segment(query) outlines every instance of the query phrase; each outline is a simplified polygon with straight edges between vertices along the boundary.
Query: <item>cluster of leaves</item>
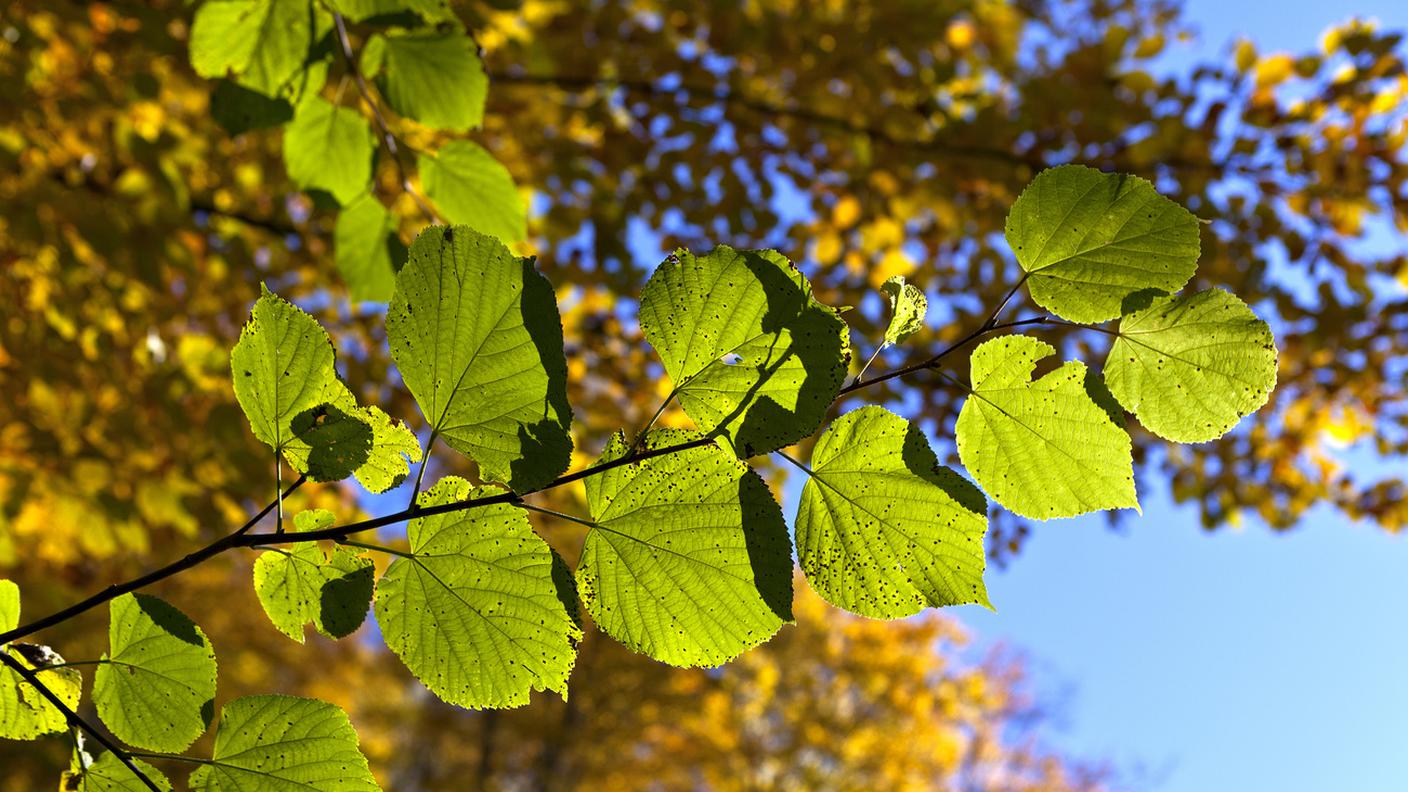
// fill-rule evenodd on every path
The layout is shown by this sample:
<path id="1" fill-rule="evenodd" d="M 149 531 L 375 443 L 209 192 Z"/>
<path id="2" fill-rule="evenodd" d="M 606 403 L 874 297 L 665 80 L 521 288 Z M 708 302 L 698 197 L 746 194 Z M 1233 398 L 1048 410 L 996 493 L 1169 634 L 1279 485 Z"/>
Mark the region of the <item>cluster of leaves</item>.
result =
<path id="1" fill-rule="evenodd" d="M 919 427 L 878 405 L 843 414 L 823 432 L 806 464 L 782 451 L 817 432 L 840 394 L 941 364 L 945 355 L 847 385 L 850 333 L 840 311 L 816 300 L 807 278 L 778 253 L 718 247 L 705 256 L 678 250 L 657 269 L 641 294 L 641 325 L 694 428 L 618 431 L 593 465 L 565 476 L 572 450 L 563 331 L 553 290 L 531 259 L 516 257 L 497 239 L 466 226 L 432 226 L 418 236 L 398 274 L 385 325 L 391 354 L 426 423 L 428 454 L 438 439 L 476 463 L 479 484 L 446 476 L 400 513 L 335 527 L 330 512 L 301 511 L 285 533 L 280 495 L 278 531 L 228 537 L 227 546 L 267 547 L 254 570 L 255 590 L 275 627 L 300 641 L 307 622 L 331 638 L 350 635 L 373 607 L 385 642 L 427 687 L 447 702 L 474 709 L 520 706 L 534 690 L 566 691 L 582 632 L 579 599 L 596 626 L 634 651 L 676 666 L 717 666 L 764 642 L 792 619 L 792 545 L 781 509 L 748 460 L 772 452 L 808 473 L 795 524 L 797 557 L 809 583 L 825 600 L 860 615 L 892 620 L 931 607 L 988 602 L 983 577 L 987 495 L 1016 513 L 1040 520 L 1137 505 L 1125 409 L 1161 436 L 1191 441 L 1215 438 L 1264 403 L 1276 380 L 1276 353 L 1269 327 L 1227 291 L 1176 294 L 1192 276 L 1198 257 L 1197 219 L 1137 178 L 1068 165 L 1039 175 L 1011 208 L 1006 234 L 1035 301 L 1053 315 L 1000 326 L 996 313 L 964 341 L 1028 323 L 1121 321 L 1102 377 L 1075 360 L 1032 380 L 1037 364 L 1055 349 L 1030 335 L 1005 335 L 985 341 L 972 352 L 970 384 L 939 373 L 969 395 L 957 420 L 958 453 L 981 490 L 939 462 Z M 361 407 L 338 375 L 331 340 L 312 316 L 267 290 L 256 304 L 230 358 L 235 394 L 256 436 L 305 479 L 332 481 L 354 476 L 373 492 L 400 483 L 422 454 L 417 437 L 376 407 Z M 98 663 L 93 700 L 112 733 L 133 746 L 171 753 L 184 750 L 208 727 L 216 661 L 205 635 L 176 608 L 149 596 L 126 594 L 111 600 L 111 650 Z M 331 705 L 286 697 L 253 697 L 226 704 L 212 757 L 190 779 L 200 790 L 279 781 L 375 788 L 345 715 Z M 51 650 L 11 643 L 0 701 L 5 736 L 27 738 L 64 728 L 81 693 L 81 677 Z M 528 511 L 544 511 L 589 528 L 575 572 L 531 528 Z M 884 342 L 898 343 L 924 321 L 925 305 L 898 281 L 885 289 L 895 308 Z M 523 497 L 585 479 L 587 516 L 546 511 Z M 152 778 L 129 754 L 113 752 L 126 764 L 89 764 L 79 750 L 77 782 L 99 790 L 107 772 Z M 407 549 L 362 543 L 351 536 L 406 520 Z M 18 636 L 18 590 L 9 585 L 0 639 Z M 395 557 L 379 581 L 365 550 Z M 319 540 L 340 544 L 325 555 Z"/>
<path id="2" fill-rule="evenodd" d="M 339 209 L 335 238 L 335 261 L 355 300 L 387 301 L 393 289 L 392 277 L 406 257 L 396 219 L 376 194 L 374 174 L 379 142 L 399 170 L 399 187 L 414 196 L 430 219 L 443 218 L 513 243 L 526 237 L 525 210 L 509 172 L 476 142 L 456 138 L 433 150 L 413 151 L 420 183 L 433 208 L 418 197 L 400 152 L 408 146 L 393 133 L 385 114 L 392 113 L 425 129 L 461 133 L 482 126 L 488 81 L 476 44 L 447 4 L 433 0 L 277 0 L 208 0 L 196 11 L 190 37 L 190 62 L 197 74 L 217 80 L 210 99 L 210 113 L 232 134 L 266 128 L 283 127 L 282 155 L 288 178 L 321 204 Z M 342 84 L 332 102 L 321 94 L 329 77 L 341 75 Z M 349 79 L 357 84 L 354 100 L 367 110 L 339 103 Z M 356 24 L 368 31 L 359 52 L 354 51 L 349 27 Z"/>

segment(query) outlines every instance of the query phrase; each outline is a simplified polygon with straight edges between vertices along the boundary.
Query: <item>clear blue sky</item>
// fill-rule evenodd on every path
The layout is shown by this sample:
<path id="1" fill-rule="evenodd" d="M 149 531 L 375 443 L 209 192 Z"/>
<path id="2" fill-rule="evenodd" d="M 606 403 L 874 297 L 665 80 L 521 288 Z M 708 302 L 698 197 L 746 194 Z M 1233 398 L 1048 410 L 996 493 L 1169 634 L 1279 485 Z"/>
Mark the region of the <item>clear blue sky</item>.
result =
<path id="1" fill-rule="evenodd" d="M 1041 523 L 1009 570 L 990 572 L 989 588 L 997 613 L 966 607 L 957 613 L 985 645 L 1000 641 L 1024 651 L 1035 666 L 1037 688 L 1058 704 L 1062 728 L 1049 735 L 1052 746 L 1091 758 L 1109 758 L 1131 774 L 1134 788 L 1166 792 L 1372 790 L 1408 790 L 1408 536 L 1393 536 L 1324 511 L 1288 535 L 1275 535 L 1258 523 L 1206 535 L 1189 512 L 1172 507 L 1162 493 L 1144 494 L 1144 517 L 1130 520 L 1124 533 L 1112 533 L 1099 518 Z M 1238 2 L 1194 0 L 1186 12 L 1201 30 L 1201 41 L 1169 55 L 1171 68 L 1217 55 L 1239 34 L 1247 34 L 1263 52 L 1314 47 L 1326 25 L 1357 15 L 1375 17 L 1389 27 L 1408 28 L 1408 2 Z"/>

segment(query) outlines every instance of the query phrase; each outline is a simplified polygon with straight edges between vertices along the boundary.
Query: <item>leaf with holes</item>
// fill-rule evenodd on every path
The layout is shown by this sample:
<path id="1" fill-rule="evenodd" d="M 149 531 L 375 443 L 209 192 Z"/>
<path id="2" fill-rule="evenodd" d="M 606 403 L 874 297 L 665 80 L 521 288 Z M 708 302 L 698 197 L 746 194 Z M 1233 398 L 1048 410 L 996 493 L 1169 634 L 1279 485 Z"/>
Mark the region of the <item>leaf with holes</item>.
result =
<path id="1" fill-rule="evenodd" d="M 702 258 L 683 250 L 676 251 L 655 271 L 641 294 L 640 315 L 641 329 L 662 360 L 685 412 L 703 430 L 729 438 L 740 457 L 769 452 L 814 433 L 842 384 L 849 356 L 846 325 L 835 310 L 814 300 L 809 282 L 783 256 L 773 251 L 740 251 L 721 246 Z"/>
<path id="2" fill-rule="evenodd" d="M 509 171 L 487 151 L 471 141 L 458 140 L 447 143 L 436 152 L 417 154 L 417 165 L 425 192 L 448 222 L 465 225 L 509 244 L 526 238 L 526 211 Z"/>
<path id="3" fill-rule="evenodd" d="M 374 582 L 373 562 L 349 548 L 337 547 L 330 558 L 312 542 L 300 542 L 263 552 L 255 562 L 253 572 L 255 590 L 261 605 L 277 629 L 300 643 L 304 642 L 304 626 L 311 622 L 319 632 L 333 638 L 341 638 L 351 634 L 360 626 L 370 606 Z M 333 514 L 321 508 L 298 513 L 293 521 L 295 532 L 308 532 L 333 525 Z"/>
<path id="4" fill-rule="evenodd" d="M 273 792 L 379 792 L 379 788 L 358 745 L 358 737 L 346 714 L 334 705 L 311 699 L 277 695 L 260 695 L 238 698 L 224 705 L 215 738 L 212 762 L 196 769 L 190 776 L 190 787 L 197 792 Z"/>
<path id="5" fill-rule="evenodd" d="M 831 425 L 812 451 L 808 480 L 803 489 L 796 524 L 798 558 L 810 584 L 825 600 L 862 616 L 890 619 L 912 615 L 922 609 L 968 603 L 989 604 L 983 579 L 985 556 L 983 538 L 987 522 L 987 503 L 980 491 L 952 470 L 940 466 L 922 431 L 914 424 L 876 405 L 849 412 Z"/>
<path id="6" fill-rule="evenodd" d="M 572 448 L 562 329 L 553 288 L 528 259 L 514 257 L 500 241 L 464 226 L 426 228 L 411 246 L 409 261 L 397 275 L 397 289 L 389 308 L 386 323 L 392 357 L 436 436 L 477 462 L 482 479 L 507 484 L 519 493 L 529 491 L 549 482 L 568 466 Z"/>
<path id="7" fill-rule="evenodd" d="M 65 772 L 60 790 L 75 792 L 149 792 L 150 788 L 112 753 L 108 751 L 86 768 Z M 172 785 L 167 777 L 149 764 L 139 759 L 134 759 L 134 765 L 163 792 L 170 792 Z"/>
<path id="8" fill-rule="evenodd" d="M 1123 317 L 1104 369 L 1111 393 L 1147 428 L 1164 439 L 1180 442 L 1202 442 L 1222 436 L 1242 418 L 1264 405 L 1277 379 L 1277 352 L 1270 326 L 1256 316 L 1246 304 L 1226 291 L 1214 289 L 1187 296 L 1151 298 L 1149 306 Z"/>
<path id="9" fill-rule="evenodd" d="M 576 574 L 583 601 L 597 626 L 629 648 L 675 666 L 717 666 L 768 640 L 792 615 L 792 565 L 786 527 L 780 509 L 762 479 L 717 444 L 710 444 L 615 467 L 585 481 L 592 526 L 587 535 Z M 663 429 L 649 434 L 645 448 L 659 448 L 699 438 L 699 434 Z M 629 453 L 623 434 L 614 435 L 598 464 L 613 462 Z"/>
<path id="10" fill-rule="evenodd" d="M 1033 382 L 1030 378 L 1039 360 L 1055 353 L 1053 346 L 1028 336 L 1007 336 L 986 341 L 973 352 L 971 363 L 972 389 L 962 408 L 956 426 L 957 446 L 962 462 L 985 491 L 1006 508 L 1022 516 L 1040 520 L 1077 515 L 1102 509 L 1139 508 L 1133 478 L 1130 438 L 1123 428 L 1122 416 L 1100 383 L 1078 362 L 1069 362 Z"/>
<path id="11" fill-rule="evenodd" d="M 387 644 L 429 689 L 449 703 L 468 708 L 505 708 L 525 705 L 534 690 L 553 690 L 566 697 L 567 681 L 575 660 L 576 644 L 581 637 L 570 574 L 548 545 L 533 532 L 523 509 L 507 504 L 496 504 L 414 519 L 408 525 L 409 554 L 395 558 L 376 588 L 375 612 Z M 466 480 L 449 477 L 421 495 L 418 504 L 425 507 L 486 497 L 497 491 L 473 488 Z"/>
<path id="12" fill-rule="evenodd" d="M 1006 220 L 1006 238 L 1027 275 L 1031 297 L 1037 304 L 1070 321 L 1089 323 L 1107 321 L 1127 312 L 1126 301 L 1139 292 L 1152 289 L 1170 293 L 1178 291 L 1193 276 L 1199 255 L 1199 225 L 1197 219 L 1180 205 L 1160 195 L 1151 183 L 1138 177 L 1107 173 L 1079 165 L 1066 165 L 1041 172 L 1016 200 Z"/>
<path id="13" fill-rule="evenodd" d="M 409 472 L 407 460 L 418 461 L 422 454 L 414 433 L 375 407 L 359 408 L 353 395 L 337 376 L 332 342 L 316 319 L 264 288 L 230 356 L 235 395 L 256 437 L 284 456 L 291 466 L 315 480 L 337 480 L 353 474 L 372 492 L 381 492 L 399 483 Z"/>
<path id="14" fill-rule="evenodd" d="M 65 730 L 68 726 L 65 715 L 8 665 L 0 665 L 0 739 L 31 740 L 44 735 Z M 81 698 L 82 678 L 78 669 L 69 667 L 38 671 L 39 680 L 71 709 L 76 709 Z M 64 658 L 47 646 L 13 642 L 0 649 L 29 669 L 36 669 L 64 663 Z"/>
<path id="15" fill-rule="evenodd" d="M 205 731 L 212 713 L 216 688 L 216 660 L 209 640 L 189 618 L 165 601 L 148 595 L 125 594 L 110 602 L 110 650 L 97 668 L 92 696 L 99 715 L 115 736 L 129 744 L 154 751 L 181 752 Z"/>
<path id="16" fill-rule="evenodd" d="M 884 342 L 889 345 L 895 345 L 922 329 L 927 311 L 927 298 L 922 290 L 898 274 L 886 280 L 880 287 L 890 302 L 891 318 L 884 335 Z"/>

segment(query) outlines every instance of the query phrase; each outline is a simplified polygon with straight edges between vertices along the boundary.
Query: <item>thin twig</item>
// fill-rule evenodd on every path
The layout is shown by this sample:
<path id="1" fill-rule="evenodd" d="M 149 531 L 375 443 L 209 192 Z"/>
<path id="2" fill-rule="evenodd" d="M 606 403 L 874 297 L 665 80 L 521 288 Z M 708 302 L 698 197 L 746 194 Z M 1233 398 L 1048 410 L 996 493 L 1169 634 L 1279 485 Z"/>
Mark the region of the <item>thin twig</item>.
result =
<path id="1" fill-rule="evenodd" d="M 437 213 L 412 185 L 400 156 L 402 145 L 391 129 L 357 64 L 344 18 L 340 13 L 332 13 L 341 52 L 348 70 L 352 76 L 362 99 L 371 110 L 382 143 L 396 167 L 401 187 L 413 200 L 432 225 L 442 222 Z"/>
<path id="2" fill-rule="evenodd" d="M 217 541 L 189 554 L 178 561 L 129 581 L 111 586 L 73 605 L 21 626 L 0 635 L 0 644 L 7 643 L 64 622 L 122 595 L 137 590 L 195 566 L 220 553 L 238 546 L 237 541 L 243 538 L 246 533 L 277 506 L 272 501 L 237 530 Z M 304 483 L 307 477 L 301 477 L 282 493 L 286 498 Z"/>
<path id="3" fill-rule="evenodd" d="M 121 761 L 132 773 L 154 792 L 161 792 L 160 788 L 143 772 L 138 768 L 131 757 L 96 728 L 81 717 L 39 679 L 37 673 L 13 657 L 9 651 L 0 651 L 0 661 L 20 675 L 57 709 L 64 715 L 70 727 L 81 729 L 86 732 Z"/>
<path id="4" fill-rule="evenodd" d="M 1053 321 L 1050 317 L 1043 316 L 1000 324 L 985 325 L 963 337 L 927 360 L 887 372 L 868 380 L 856 382 L 840 390 L 838 397 L 847 395 L 862 388 L 924 370 L 934 368 L 946 357 L 965 345 L 987 334 L 1000 330 L 1036 324 L 1045 324 Z"/>
<path id="5" fill-rule="evenodd" d="M 554 510 L 525 503 L 518 503 L 517 506 L 524 509 L 537 512 L 548 515 L 567 521 L 572 522 L 586 526 L 590 528 L 596 527 L 596 523 L 586 519 Z"/>

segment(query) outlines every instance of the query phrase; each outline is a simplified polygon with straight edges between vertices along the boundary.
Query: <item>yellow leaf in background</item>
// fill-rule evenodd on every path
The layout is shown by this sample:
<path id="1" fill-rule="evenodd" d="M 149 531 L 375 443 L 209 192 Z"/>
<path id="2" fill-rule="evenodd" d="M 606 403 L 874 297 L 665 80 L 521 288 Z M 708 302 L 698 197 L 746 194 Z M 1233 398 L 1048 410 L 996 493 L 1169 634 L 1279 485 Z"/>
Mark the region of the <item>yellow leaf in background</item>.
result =
<path id="1" fill-rule="evenodd" d="M 869 278 L 873 286 L 877 288 L 892 276 L 899 275 L 911 275 L 915 268 L 915 263 L 901 248 L 893 248 L 888 250 L 875 269 L 870 273 Z"/>
<path id="2" fill-rule="evenodd" d="M 957 19 L 950 23 L 946 31 L 946 41 L 952 47 L 959 50 L 966 49 L 972 45 L 976 37 L 976 31 L 972 22 L 965 19 Z"/>
<path id="3" fill-rule="evenodd" d="M 1284 53 L 1277 53 L 1263 58 L 1258 61 L 1255 68 L 1255 82 L 1258 87 L 1271 87 L 1282 83 L 1292 75 L 1295 67 L 1295 63 L 1291 55 Z"/>
<path id="4" fill-rule="evenodd" d="M 1256 62 L 1257 56 L 1257 52 L 1253 43 L 1246 39 L 1241 39 L 1236 46 L 1234 59 L 1237 69 L 1242 72 L 1248 71 Z"/>
<path id="5" fill-rule="evenodd" d="M 845 229 L 853 226 L 860 217 L 861 209 L 859 202 L 854 196 L 847 195 L 842 197 L 836 202 L 832 212 L 832 224 L 839 229 Z"/>
<path id="6" fill-rule="evenodd" d="M 812 257 L 818 264 L 827 265 L 834 264 L 840 258 L 842 251 L 842 241 L 839 235 L 832 231 L 828 230 L 819 235 L 813 243 Z"/>
<path id="7" fill-rule="evenodd" d="M 1153 57 L 1158 54 L 1164 49 L 1165 43 L 1165 37 L 1161 34 L 1156 34 L 1140 41 L 1134 52 L 1134 57 L 1144 59 Z"/>

